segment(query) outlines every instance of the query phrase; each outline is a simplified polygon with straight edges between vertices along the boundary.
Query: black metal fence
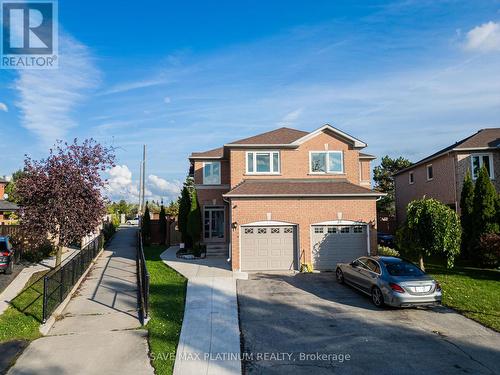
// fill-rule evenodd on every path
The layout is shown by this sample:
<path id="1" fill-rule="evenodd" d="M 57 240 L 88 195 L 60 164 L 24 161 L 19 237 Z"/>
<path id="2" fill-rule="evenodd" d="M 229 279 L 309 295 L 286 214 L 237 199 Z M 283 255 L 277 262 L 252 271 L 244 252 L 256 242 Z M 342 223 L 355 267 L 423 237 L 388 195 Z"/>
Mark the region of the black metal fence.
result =
<path id="1" fill-rule="evenodd" d="M 60 266 L 55 268 L 47 273 L 44 277 L 43 286 L 43 297 L 42 320 L 45 324 L 47 320 L 68 295 L 76 283 L 88 268 L 91 264 L 104 245 L 104 239 L 102 233 L 83 248 L 69 260 L 65 262 Z"/>
<path id="2" fill-rule="evenodd" d="M 142 234 L 140 230 L 138 231 L 137 250 L 137 272 L 139 291 L 139 307 L 143 324 L 146 323 L 149 317 L 149 296 L 150 276 L 146 264 L 143 246 L 142 238 Z"/>

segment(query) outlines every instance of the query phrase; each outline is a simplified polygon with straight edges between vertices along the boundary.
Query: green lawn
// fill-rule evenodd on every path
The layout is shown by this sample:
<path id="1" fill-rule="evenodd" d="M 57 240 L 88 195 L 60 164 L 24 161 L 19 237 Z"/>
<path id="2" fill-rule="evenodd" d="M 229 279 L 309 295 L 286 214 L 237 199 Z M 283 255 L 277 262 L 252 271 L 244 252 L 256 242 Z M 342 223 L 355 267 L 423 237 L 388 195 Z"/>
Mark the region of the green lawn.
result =
<path id="1" fill-rule="evenodd" d="M 426 265 L 426 272 L 432 275 L 440 282 L 443 290 L 443 304 L 456 310 L 468 317 L 479 322 L 484 325 L 500 332 L 500 271 L 496 270 L 464 267 L 456 267 L 451 269 L 433 264 L 434 265 Z"/>
<path id="2" fill-rule="evenodd" d="M 184 312 L 186 286 L 187 280 L 182 276 L 161 261 L 160 254 L 165 250 L 165 246 L 150 246 L 144 248 L 147 267 L 150 274 L 150 320 L 146 327 L 149 332 L 149 342 L 152 359 L 152 363 L 155 370 L 156 374 L 173 374 L 174 358 L 180 334 Z"/>
<path id="3" fill-rule="evenodd" d="M 42 271 L 32 275 L 27 284 L 27 288 L 23 290 L 20 294 L 11 301 L 11 305 L 0 317 L 0 342 L 3 342 L 20 339 L 31 341 L 41 336 L 39 332 L 39 327 L 41 323 L 42 307 L 42 301 L 43 279 L 39 279 L 48 271 Z"/>

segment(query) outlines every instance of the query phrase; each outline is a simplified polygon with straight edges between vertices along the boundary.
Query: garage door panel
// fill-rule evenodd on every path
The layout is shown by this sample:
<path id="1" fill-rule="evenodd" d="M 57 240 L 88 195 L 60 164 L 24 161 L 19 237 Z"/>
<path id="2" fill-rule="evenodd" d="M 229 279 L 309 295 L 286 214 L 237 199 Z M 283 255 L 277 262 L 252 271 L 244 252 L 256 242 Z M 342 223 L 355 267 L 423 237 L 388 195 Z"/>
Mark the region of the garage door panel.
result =
<path id="1" fill-rule="evenodd" d="M 293 269 L 295 250 L 295 231 L 293 227 L 283 226 L 285 227 L 246 227 L 242 230 L 241 237 L 241 266 L 242 270 L 286 270 Z"/>
<path id="2" fill-rule="evenodd" d="M 323 226 L 322 233 L 318 226 L 312 226 L 311 232 L 312 244 L 312 260 L 314 268 L 320 270 L 330 270 L 335 268 L 337 263 L 349 262 L 356 258 L 367 254 L 367 249 L 366 228 L 358 226 Z"/>

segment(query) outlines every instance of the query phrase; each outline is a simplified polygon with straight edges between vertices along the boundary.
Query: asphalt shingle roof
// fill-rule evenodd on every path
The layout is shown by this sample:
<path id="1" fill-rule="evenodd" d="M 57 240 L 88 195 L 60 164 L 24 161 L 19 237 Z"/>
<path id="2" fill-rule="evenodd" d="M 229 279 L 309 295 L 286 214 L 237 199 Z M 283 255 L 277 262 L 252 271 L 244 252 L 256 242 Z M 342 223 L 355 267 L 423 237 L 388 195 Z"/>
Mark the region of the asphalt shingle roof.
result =
<path id="1" fill-rule="evenodd" d="M 351 195 L 356 196 L 360 195 L 375 196 L 379 196 L 384 195 L 370 189 L 357 185 L 351 183 L 344 179 L 287 179 L 278 178 L 274 179 L 247 179 L 224 195 L 229 197 L 242 196 L 333 196 L 337 195 L 342 196 L 346 196 Z"/>

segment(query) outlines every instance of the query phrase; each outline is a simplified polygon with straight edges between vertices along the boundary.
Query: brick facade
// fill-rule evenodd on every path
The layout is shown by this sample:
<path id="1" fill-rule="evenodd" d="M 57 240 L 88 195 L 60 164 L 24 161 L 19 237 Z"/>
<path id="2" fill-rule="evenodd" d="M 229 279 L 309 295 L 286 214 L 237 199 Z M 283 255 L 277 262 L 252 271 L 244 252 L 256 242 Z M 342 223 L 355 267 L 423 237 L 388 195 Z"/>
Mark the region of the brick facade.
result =
<path id="1" fill-rule="evenodd" d="M 221 186 L 203 186 L 203 159 L 193 158 L 195 184 L 202 212 L 205 206 L 224 205 L 226 217 L 226 242 L 231 244 L 232 270 L 240 269 L 240 231 L 241 225 L 269 219 L 291 223 L 298 225 L 298 243 L 302 262 L 311 263 L 310 227 L 312 223 L 337 220 L 340 212 L 343 220 L 361 221 L 370 225 L 370 235 L 371 253 L 376 253 L 376 197 L 298 197 L 282 199 L 278 198 L 237 198 L 223 199 L 223 195 L 245 180 L 254 179 L 323 179 L 346 180 L 353 184 L 370 187 L 370 159 L 360 159 L 359 150 L 353 147 L 351 143 L 336 134 L 323 131 L 294 148 L 273 145 L 268 148 L 258 147 L 228 147 L 225 153 L 226 158 L 218 159 L 221 163 Z M 280 173 L 258 175 L 246 173 L 246 151 L 280 150 Z M 310 174 L 309 151 L 326 151 L 343 151 L 344 174 Z M 205 162 L 215 160 L 206 158 Z"/>
<path id="2" fill-rule="evenodd" d="M 360 221 L 371 224 L 371 237 L 370 241 L 372 254 L 376 253 L 376 230 L 374 226 L 376 222 L 376 205 L 374 199 L 344 199 L 322 198 L 300 199 L 242 199 L 232 198 L 232 222 L 236 224 L 232 231 L 232 268 L 237 271 L 240 267 L 240 225 L 249 223 L 268 220 L 268 213 L 272 221 L 282 221 L 298 225 L 298 238 L 301 263 L 311 263 L 310 225 L 321 222 L 337 220 L 339 211 L 342 213 L 342 220 Z"/>
<path id="3" fill-rule="evenodd" d="M 478 150 L 477 152 L 463 151 L 454 151 L 409 169 L 395 176 L 396 202 L 396 213 L 397 221 L 399 225 L 406 219 L 406 206 L 413 200 L 420 199 L 424 196 L 436 199 L 456 210 L 460 215 L 460 198 L 464 179 L 467 172 L 471 170 L 471 155 L 478 153 L 487 153 L 492 155 L 493 161 L 494 178 L 492 182 L 498 192 L 500 192 L 500 151 L 496 150 L 486 151 L 482 151 Z M 433 170 L 433 180 L 427 181 L 426 168 L 428 164 L 432 164 Z M 413 172 L 415 183 L 409 184 L 409 172 Z"/>

